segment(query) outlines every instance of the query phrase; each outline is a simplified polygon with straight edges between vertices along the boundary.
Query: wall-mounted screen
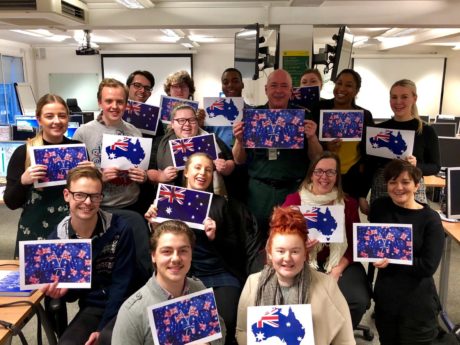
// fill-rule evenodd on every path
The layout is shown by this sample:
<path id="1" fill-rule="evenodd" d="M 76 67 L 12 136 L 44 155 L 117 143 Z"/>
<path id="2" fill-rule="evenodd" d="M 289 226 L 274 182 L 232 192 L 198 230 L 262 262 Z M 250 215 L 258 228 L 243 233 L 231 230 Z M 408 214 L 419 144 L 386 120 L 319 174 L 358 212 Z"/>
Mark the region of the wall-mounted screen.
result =
<path id="1" fill-rule="evenodd" d="M 345 26 L 341 26 L 339 29 L 339 32 L 337 36 L 337 44 L 335 49 L 335 53 L 332 71 L 331 76 L 331 80 L 334 81 L 336 80 L 338 74 L 343 70 L 351 67 L 351 58 L 353 46 L 354 37 L 349 29 Z"/>
<path id="2" fill-rule="evenodd" d="M 460 219 L 460 193 L 458 192 L 460 189 L 460 167 L 451 168 L 447 169 L 446 179 L 447 193 L 447 199 L 446 197 L 447 205 L 447 217 L 451 219 Z"/>
<path id="3" fill-rule="evenodd" d="M 258 59 L 259 55 L 259 24 L 255 24 L 246 27 L 235 34 L 234 64 L 234 67 L 242 73 L 243 78 L 257 80 L 259 77 Z"/>

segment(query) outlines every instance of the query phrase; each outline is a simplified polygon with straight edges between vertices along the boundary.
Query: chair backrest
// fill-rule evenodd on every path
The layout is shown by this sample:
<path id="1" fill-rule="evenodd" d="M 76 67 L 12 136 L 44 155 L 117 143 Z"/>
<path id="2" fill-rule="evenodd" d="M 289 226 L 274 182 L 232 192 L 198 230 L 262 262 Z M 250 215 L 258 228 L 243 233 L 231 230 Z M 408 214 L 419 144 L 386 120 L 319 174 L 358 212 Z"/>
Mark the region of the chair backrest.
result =
<path id="1" fill-rule="evenodd" d="M 75 98 L 67 98 L 66 101 L 68 107 L 71 113 L 72 112 L 80 112 L 82 111 L 80 107 L 78 105 L 77 99 Z"/>

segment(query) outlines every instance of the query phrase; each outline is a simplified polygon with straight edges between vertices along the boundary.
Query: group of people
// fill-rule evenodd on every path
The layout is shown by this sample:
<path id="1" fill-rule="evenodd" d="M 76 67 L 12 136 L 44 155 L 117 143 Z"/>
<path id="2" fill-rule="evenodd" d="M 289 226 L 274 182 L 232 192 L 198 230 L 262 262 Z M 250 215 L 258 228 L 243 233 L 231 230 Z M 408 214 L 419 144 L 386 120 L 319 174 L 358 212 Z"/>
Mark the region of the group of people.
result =
<path id="1" fill-rule="evenodd" d="M 63 99 L 57 95 L 47 94 L 37 102 L 36 116 L 42 128 L 37 136 L 15 151 L 10 161 L 4 200 L 9 208 L 24 208 L 19 221 L 17 241 L 50 238 L 91 238 L 93 250 L 93 278 L 90 290 L 57 288 L 58 281 L 41 289 L 50 298 L 71 301 L 79 300 L 80 312 L 59 335 L 60 344 L 154 344 L 145 307 L 212 286 L 225 336 L 212 344 L 247 344 L 247 307 L 260 305 L 311 304 L 315 344 L 355 344 L 353 332 L 374 297 L 376 324 L 381 344 L 429 344 L 436 337 L 438 328 L 436 318 L 440 306 L 432 277 L 440 261 L 443 243 L 443 229 L 438 215 L 427 206 L 422 176 L 436 173 L 440 169 L 437 137 L 433 130 L 418 117 L 415 83 L 404 79 L 397 82 L 390 88 L 390 104 L 395 116 L 377 127 L 415 130 L 413 155 L 396 160 L 372 157 L 366 154 L 364 139 L 359 142 L 343 142 L 339 139 L 322 144 L 318 138 L 318 120 L 321 109 L 364 110 L 363 139 L 368 126 L 375 126 L 371 112 L 356 105 L 356 97 L 361 87 L 361 78 L 355 70 L 345 69 L 340 72 L 335 82 L 333 100 L 321 99 L 312 109 L 306 110 L 304 149 L 248 149 L 243 146 L 244 122 L 236 122 L 233 127 L 203 128 L 203 109 L 197 111 L 185 104 L 177 106 L 171 113 L 171 124 L 153 136 L 152 154 L 148 170 L 135 167 L 125 171 L 113 167 L 100 169 L 103 133 L 142 137 L 140 130 L 122 119 L 128 99 L 146 103 L 155 84 L 154 76 L 148 71 L 135 71 L 128 77 L 126 85 L 115 79 L 104 79 L 99 86 L 97 97 L 101 113 L 92 121 L 80 127 L 71 141 L 64 136 L 69 120 L 69 111 Z M 360 223 L 359 210 L 368 216 L 369 222 L 413 224 L 413 266 L 389 264 L 385 258 L 373 265 L 379 269 L 373 293 L 363 264 L 353 261 L 353 223 Z M 203 230 L 191 228 L 177 220 L 156 222 L 157 208 L 152 202 L 157 183 L 168 183 L 214 194 Z M 30 164 L 29 146 L 67 144 L 78 142 L 86 144 L 89 161 L 82 162 L 67 175 L 67 186 L 34 188 L 33 183 L 46 175 L 47 166 Z M 305 219 L 297 206 L 344 205 L 344 237 L 342 243 L 323 244 L 309 238 Z M 215 132 L 218 146 L 218 159 L 214 160 L 205 153 L 196 153 L 189 157 L 183 172 L 173 167 L 167 141 L 178 138 L 188 138 L 209 132 Z M 268 101 L 258 109 L 287 109 L 300 108 L 290 102 L 293 85 L 289 72 L 279 69 L 268 75 L 265 91 Z M 192 97 L 196 87 L 188 72 L 180 71 L 168 77 L 164 85 L 165 94 L 184 99 Z M 222 73 L 222 89 L 226 97 L 241 97 L 244 86 L 241 73 L 232 67 Z M 321 74 L 314 69 L 305 71 L 299 86 L 322 86 Z M 259 234 L 255 246 L 246 230 L 241 209 L 254 216 L 253 231 Z M 259 249 L 258 265 L 248 265 L 248 247 Z M 150 236 L 150 257 L 139 248 L 139 243 L 147 244 L 146 236 Z M 145 223 L 131 222 L 132 217 L 145 217 Z M 370 190 L 371 204 L 366 200 Z"/>

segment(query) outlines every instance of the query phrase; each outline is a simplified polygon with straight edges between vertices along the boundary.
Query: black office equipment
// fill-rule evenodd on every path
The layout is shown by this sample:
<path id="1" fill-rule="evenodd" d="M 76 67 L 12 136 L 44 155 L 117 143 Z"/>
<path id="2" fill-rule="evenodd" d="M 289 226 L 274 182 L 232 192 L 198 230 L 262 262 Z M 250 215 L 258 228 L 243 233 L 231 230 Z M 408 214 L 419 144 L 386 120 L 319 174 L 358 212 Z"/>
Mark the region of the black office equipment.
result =
<path id="1" fill-rule="evenodd" d="M 437 123 L 437 122 L 430 125 L 431 126 L 432 126 L 438 136 L 439 137 L 443 136 L 444 137 L 455 137 L 456 135 L 456 124 L 454 123 Z"/>

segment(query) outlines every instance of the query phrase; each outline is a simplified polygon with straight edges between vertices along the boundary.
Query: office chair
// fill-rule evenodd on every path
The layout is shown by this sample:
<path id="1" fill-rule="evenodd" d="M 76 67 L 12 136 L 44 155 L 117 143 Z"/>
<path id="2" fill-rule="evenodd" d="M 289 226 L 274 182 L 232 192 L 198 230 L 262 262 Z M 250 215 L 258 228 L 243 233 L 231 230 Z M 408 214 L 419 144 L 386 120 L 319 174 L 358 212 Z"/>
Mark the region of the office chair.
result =
<path id="1" fill-rule="evenodd" d="M 71 113 L 78 112 L 82 112 L 81 108 L 78 105 L 77 99 L 75 98 L 67 98 L 66 101 L 68 107 Z"/>

